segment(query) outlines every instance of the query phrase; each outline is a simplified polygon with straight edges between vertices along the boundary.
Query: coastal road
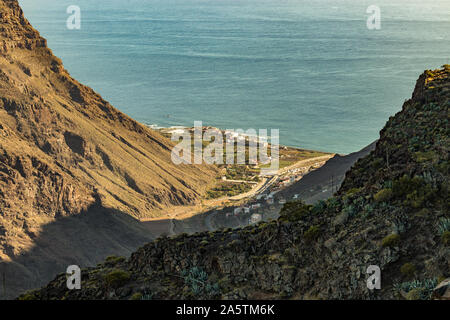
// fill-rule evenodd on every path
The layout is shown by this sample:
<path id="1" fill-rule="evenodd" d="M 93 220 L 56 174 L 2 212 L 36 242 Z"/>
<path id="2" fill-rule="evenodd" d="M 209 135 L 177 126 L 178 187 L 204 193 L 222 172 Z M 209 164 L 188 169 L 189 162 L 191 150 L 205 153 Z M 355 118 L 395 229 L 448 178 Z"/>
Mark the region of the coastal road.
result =
<path id="1" fill-rule="evenodd" d="M 318 162 L 322 162 L 327 161 L 335 156 L 335 154 L 331 154 L 327 155 L 313 158 L 311 158 L 299 161 L 291 165 L 281 169 L 278 171 L 277 175 L 282 175 L 286 173 L 291 170 L 301 167 L 307 166 L 311 166 L 316 163 Z"/>
<path id="2" fill-rule="evenodd" d="M 227 198 L 230 200 L 240 200 L 246 198 L 251 198 L 263 193 L 270 187 L 278 180 L 280 176 L 296 168 L 306 166 L 311 166 L 317 163 L 326 161 L 335 156 L 334 154 L 327 155 L 313 158 L 311 158 L 299 161 L 289 166 L 278 170 L 277 174 L 273 176 L 269 179 L 265 176 L 260 183 L 251 190 L 249 192 L 245 193 L 232 197 Z"/>

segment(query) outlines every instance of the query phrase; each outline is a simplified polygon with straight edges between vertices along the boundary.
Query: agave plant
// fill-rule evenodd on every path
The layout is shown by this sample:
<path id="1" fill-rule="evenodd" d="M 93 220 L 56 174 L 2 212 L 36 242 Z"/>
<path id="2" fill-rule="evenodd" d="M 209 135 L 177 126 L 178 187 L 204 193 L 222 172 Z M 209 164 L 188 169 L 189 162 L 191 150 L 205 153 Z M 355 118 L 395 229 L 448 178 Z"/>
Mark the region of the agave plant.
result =
<path id="1" fill-rule="evenodd" d="M 445 234 L 443 233 L 450 230 L 450 218 L 441 218 L 438 223 L 438 228 L 440 236 L 441 235 Z"/>
<path id="2" fill-rule="evenodd" d="M 410 292 L 411 290 L 418 289 L 420 290 L 420 299 L 423 300 L 429 300 L 434 289 L 437 285 L 438 283 L 437 279 L 427 279 L 423 280 L 416 280 L 408 282 L 404 282 L 399 284 L 394 285 L 394 289 L 398 291 L 398 292 L 402 291 L 406 293 Z"/>

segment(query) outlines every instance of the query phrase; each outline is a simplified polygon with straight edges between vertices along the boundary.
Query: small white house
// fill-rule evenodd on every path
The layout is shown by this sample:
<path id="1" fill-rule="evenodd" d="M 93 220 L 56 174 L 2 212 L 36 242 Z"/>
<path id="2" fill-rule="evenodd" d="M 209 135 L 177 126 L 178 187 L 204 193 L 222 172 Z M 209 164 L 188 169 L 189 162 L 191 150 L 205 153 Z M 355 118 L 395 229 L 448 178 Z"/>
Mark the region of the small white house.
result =
<path id="1" fill-rule="evenodd" d="M 262 215 L 260 214 L 252 214 L 252 216 L 250 218 L 250 223 L 253 224 L 257 223 L 261 221 L 262 221 Z"/>
<path id="2" fill-rule="evenodd" d="M 257 209 L 261 207 L 261 204 L 259 203 L 254 204 L 252 205 L 252 209 Z"/>
<path id="3" fill-rule="evenodd" d="M 174 129 L 169 131 L 168 133 L 173 135 L 176 134 L 180 134 L 180 135 L 185 133 L 186 130 L 184 129 L 178 128 L 180 129 Z"/>

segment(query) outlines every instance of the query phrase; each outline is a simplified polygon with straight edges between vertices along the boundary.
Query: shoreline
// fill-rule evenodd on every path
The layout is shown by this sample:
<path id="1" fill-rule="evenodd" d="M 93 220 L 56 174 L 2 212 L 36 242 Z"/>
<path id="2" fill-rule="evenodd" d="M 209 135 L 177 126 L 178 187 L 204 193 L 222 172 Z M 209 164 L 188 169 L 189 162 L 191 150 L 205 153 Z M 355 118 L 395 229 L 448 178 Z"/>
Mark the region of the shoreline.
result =
<path id="1" fill-rule="evenodd" d="M 157 131 L 161 133 L 164 130 L 181 130 L 185 129 L 190 130 L 194 128 L 195 127 L 189 126 L 176 125 L 170 126 L 160 126 L 156 124 L 148 124 L 144 122 L 141 122 L 144 126 L 150 129 Z M 295 146 L 282 144 L 280 142 L 279 146 L 281 147 L 279 148 L 284 147 L 301 151 L 305 151 L 318 152 L 328 154 L 333 154 L 343 156 L 349 155 L 351 153 L 343 153 L 326 151 L 321 149 L 316 149 L 304 148 L 299 146 Z M 238 129 L 223 129 L 218 127 L 212 126 L 205 125 L 201 126 L 204 128 L 208 128 L 220 130 L 221 132 L 225 132 L 229 130 L 240 130 Z"/>

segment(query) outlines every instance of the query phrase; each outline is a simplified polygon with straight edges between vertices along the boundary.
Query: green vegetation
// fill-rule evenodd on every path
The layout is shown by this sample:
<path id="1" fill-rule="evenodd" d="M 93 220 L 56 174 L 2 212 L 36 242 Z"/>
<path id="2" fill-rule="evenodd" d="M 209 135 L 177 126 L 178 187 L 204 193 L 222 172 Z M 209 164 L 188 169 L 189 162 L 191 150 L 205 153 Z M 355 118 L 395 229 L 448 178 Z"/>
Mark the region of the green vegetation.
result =
<path id="1" fill-rule="evenodd" d="M 303 201 L 299 200 L 301 201 L 295 201 L 286 203 L 283 207 L 280 212 L 280 220 L 282 221 L 286 221 L 293 222 L 298 221 L 305 217 L 306 215 L 310 214 L 312 206 L 310 205 L 306 205 Z"/>
<path id="2" fill-rule="evenodd" d="M 130 300 L 141 300 L 142 298 L 142 293 L 138 292 L 134 293 L 130 298 Z"/>
<path id="3" fill-rule="evenodd" d="M 318 226 L 311 226 L 304 234 L 305 241 L 310 242 L 314 241 L 315 240 L 319 237 L 320 233 L 320 230 Z"/>
<path id="4" fill-rule="evenodd" d="M 119 263 L 124 262 L 126 259 L 123 257 L 113 256 L 109 256 L 105 259 L 105 263 L 109 265 L 115 265 Z"/>
<path id="5" fill-rule="evenodd" d="M 324 212 L 327 207 L 327 202 L 320 200 L 311 208 L 311 213 L 317 215 L 315 214 L 320 214 Z"/>
<path id="6" fill-rule="evenodd" d="M 431 162 L 435 162 L 439 160 L 439 155 L 432 151 L 427 151 L 429 152 L 415 152 L 415 159 L 418 163 Z"/>
<path id="7" fill-rule="evenodd" d="M 335 211 L 339 209 L 340 202 L 337 198 L 333 197 L 326 201 L 327 203 L 327 208 L 332 209 L 330 210 Z"/>
<path id="8" fill-rule="evenodd" d="M 229 165 L 231 166 L 227 166 L 226 171 L 225 177 L 229 180 L 239 180 L 252 181 L 256 182 L 260 181 L 259 175 L 261 170 L 257 168 L 253 168 L 247 165 Z"/>
<path id="9" fill-rule="evenodd" d="M 357 207 L 353 204 L 348 204 L 350 205 L 345 205 L 342 210 L 342 213 L 346 214 L 350 218 L 355 216 L 358 212 Z"/>
<path id="10" fill-rule="evenodd" d="M 18 300 L 27 301 L 33 300 L 37 300 L 37 298 L 32 292 L 28 292 L 24 294 L 19 297 Z"/>
<path id="11" fill-rule="evenodd" d="M 450 231 L 450 218 L 441 218 L 439 221 L 438 226 L 438 230 L 440 235 L 443 235 L 445 232 Z"/>
<path id="12" fill-rule="evenodd" d="M 203 295 L 207 297 L 212 298 L 220 295 L 220 289 L 218 284 L 216 283 L 213 284 L 208 281 L 208 276 L 206 272 L 202 269 L 198 267 L 191 267 L 193 268 L 183 270 L 181 273 L 186 285 L 187 285 L 193 295 L 197 297 Z"/>
<path id="13" fill-rule="evenodd" d="M 104 276 L 104 279 L 108 286 L 113 288 L 117 288 L 122 286 L 127 283 L 130 279 L 131 277 L 129 273 L 123 270 L 115 269 Z"/>
<path id="14" fill-rule="evenodd" d="M 406 293 L 406 298 L 413 300 L 429 300 L 434 289 L 438 285 L 437 279 L 427 279 L 422 281 L 418 280 L 411 281 L 398 284 L 394 285 L 394 289 L 398 292 L 402 292 Z"/>
<path id="15" fill-rule="evenodd" d="M 152 300 L 154 295 L 154 294 L 147 289 L 145 289 L 143 294 L 142 295 L 141 300 Z"/>
<path id="16" fill-rule="evenodd" d="M 393 234 L 386 236 L 382 241 L 382 247 L 394 247 L 399 245 L 400 243 L 400 236 L 397 234 Z"/>
<path id="17" fill-rule="evenodd" d="M 393 186 L 393 196 L 397 199 L 404 200 L 404 204 L 410 206 L 414 208 L 421 208 L 428 203 L 434 204 L 432 203 L 437 194 L 437 190 L 431 187 L 431 185 L 426 183 L 423 179 L 419 177 L 415 177 L 411 178 L 406 175 L 399 179 L 394 181 Z"/>
<path id="18" fill-rule="evenodd" d="M 207 199 L 215 199 L 220 198 L 226 196 L 230 197 L 245 193 L 251 190 L 252 189 L 252 185 L 245 183 L 221 183 L 221 184 L 208 191 L 207 192 Z"/>
<path id="19" fill-rule="evenodd" d="M 450 245 L 450 231 L 446 231 L 442 234 L 441 239 L 442 237 L 442 242 L 446 245 Z"/>
<path id="20" fill-rule="evenodd" d="M 408 278 L 413 278 L 416 272 L 416 268 L 414 264 L 410 263 L 406 263 L 400 268 L 400 272 L 405 276 Z"/>
<path id="21" fill-rule="evenodd" d="M 415 288 L 411 290 L 406 294 L 406 300 L 421 300 L 421 298 L 423 290 L 422 288 Z"/>
<path id="22" fill-rule="evenodd" d="M 386 202 L 390 200 L 392 198 L 393 192 L 391 189 L 382 189 L 374 195 L 374 200 L 377 202 Z"/>
<path id="23" fill-rule="evenodd" d="M 353 188 L 349 190 L 346 193 L 347 196 L 350 197 L 360 192 L 361 192 L 362 188 Z"/>

